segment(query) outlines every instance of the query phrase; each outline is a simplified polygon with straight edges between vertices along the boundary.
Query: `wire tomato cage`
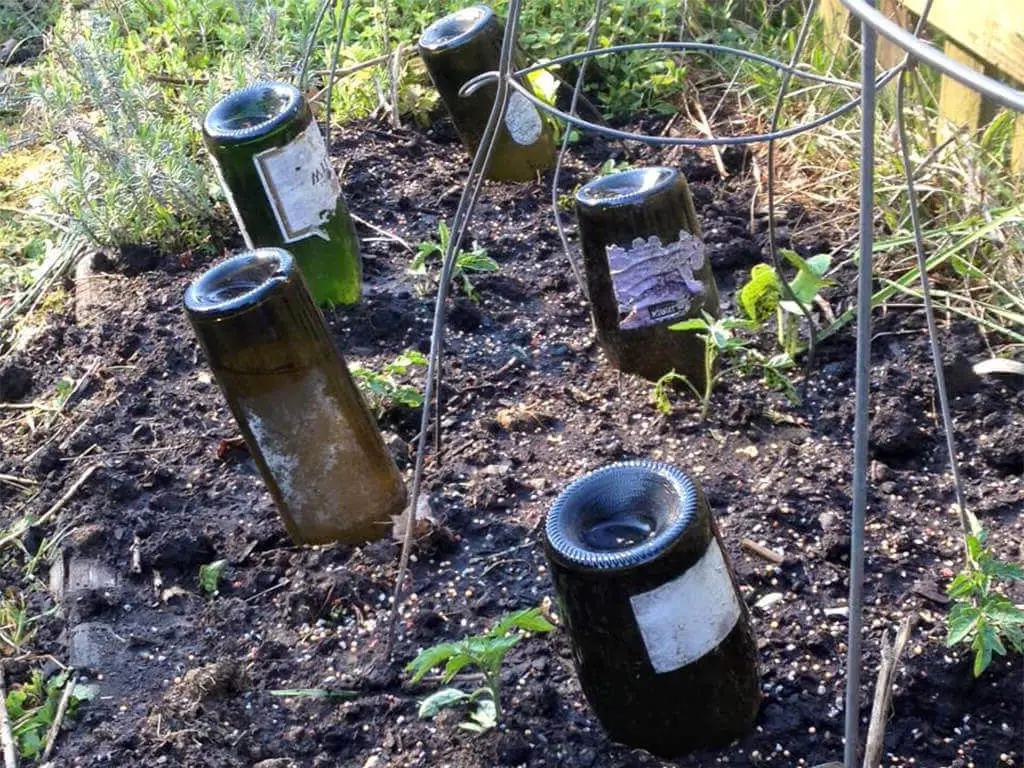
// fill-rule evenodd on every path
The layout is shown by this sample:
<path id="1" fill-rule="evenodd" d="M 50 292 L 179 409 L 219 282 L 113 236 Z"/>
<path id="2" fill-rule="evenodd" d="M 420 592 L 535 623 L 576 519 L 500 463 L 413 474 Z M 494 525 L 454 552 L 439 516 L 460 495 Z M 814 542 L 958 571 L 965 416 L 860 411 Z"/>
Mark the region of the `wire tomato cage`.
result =
<path id="1" fill-rule="evenodd" d="M 912 166 L 903 112 L 906 75 L 918 62 L 929 66 L 1007 108 L 1024 113 L 1024 93 L 954 61 L 920 37 L 932 4 L 927 2 L 913 30 L 904 29 L 874 8 L 868 0 L 840 0 L 861 24 L 861 79 L 857 82 L 817 74 L 798 67 L 815 13 L 816 0 L 810 0 L 789 62 L 727 46 L 700 42 L 655 42 L 596 47 L 597 33 L 606 0 L 595 0 L 586 49 L 520 69 L 512 69 L 523 0 L 510 0 L 497 71 L 483 73 L 463 85 L 464 96 L 493 83 L 496 92 L 488 123 L 474 157 L 450 228 L 436 298 L 411 498 L 386 645 L 388 653 L 393 646 L 417 510 L 419 504 L 432 412 L 435 416 L 435 450 L 440 451 L 440 406 L 434 402 L 440 385 L 446 303 L 456 258 L 472 217 L 512 92 L 518 93 L 551 118 L 573 128 L 610 139 L 638 142 L 652 146 L 717 147 L 767 143 L 768 246 L 774 268 L 781 275 L 775 224 L 775 141 L 816 129 L 860 107 L 862 115 L 860 137 L 861 162 L 857 296 L 855 411 L 851 522 L 848 647 L 846 674 L 844 767 L 855 767 L 858 744 L 866 502 L 868 486 L 868 432 L 872 291 L 876 93 L 896 79 L 896 122 L 923 301 L 942 421 L 961 524 L 969 531 L 931 295 Z M 657 136 L 616 129 L 581 118 L 576 112 L 590 59 L 636 51 L 687 52 L 730 55 L 769 66 L 782 74 L 769 131 L 741 136 L 709 137 Z M 849 101 L 816 119 L 779 129 L 782 106 L 793 77 L 857 92 Z M 531 73 L 571 63 L 579 64 L 568 112 L 537 98 L 521 81 Z M 553 214 L 566 256 L 582 292 L 586 289 L 580 266 L 565 233 L 558 204 L 559 179 L 571 132 L 565 129 L 554 172 L 551 197 Z M 876 74 L 875 53 L 879 33 L 906 53 L 901 63 Z M 813 360 L 815 327 L 809 312 L 780 278 L 785 297 L 798 304 L 811 329 L 810 356 Z"/>

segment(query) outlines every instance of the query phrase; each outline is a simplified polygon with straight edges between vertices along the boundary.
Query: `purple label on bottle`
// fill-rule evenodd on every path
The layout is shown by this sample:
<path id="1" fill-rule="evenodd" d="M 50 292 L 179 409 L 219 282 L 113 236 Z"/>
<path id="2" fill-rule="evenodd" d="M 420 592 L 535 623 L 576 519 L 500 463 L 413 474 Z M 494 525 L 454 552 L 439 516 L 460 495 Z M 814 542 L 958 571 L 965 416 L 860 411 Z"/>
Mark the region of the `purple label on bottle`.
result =
<path id="1" fill-rule="evenodd" d="M 705 292 L 705 284 L 694 275 L 704 264 L 704 245 L 701 240 L 688 232 L 682 230 L 678 241 L 664 245 L 657 236 L 634 239 L 630 247 L 608 246 L 606 250 L 613 287 L 620 314 L 619 329 L 627 330 L 656 325 L 685 317 L 689 314 L 695 298 L 699 301 Z"/>

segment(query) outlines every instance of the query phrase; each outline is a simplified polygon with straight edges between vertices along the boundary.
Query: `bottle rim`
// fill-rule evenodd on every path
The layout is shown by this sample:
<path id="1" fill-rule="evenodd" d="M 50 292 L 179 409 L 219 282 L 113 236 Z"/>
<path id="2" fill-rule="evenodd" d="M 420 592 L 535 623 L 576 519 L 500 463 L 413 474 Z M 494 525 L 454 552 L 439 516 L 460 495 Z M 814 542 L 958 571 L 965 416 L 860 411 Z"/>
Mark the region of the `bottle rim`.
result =
<path id="1" fill-rule="evenodd" d="M 680 174 L 676 169 L 664 166 L 651 166 L 622 171 L 593 179 L 578 190 L 575 197 L 577 204 L 589 209 L 618 207 L 640 203 L 675 184 Z"/>
<path id="2" fill-rule="evenodd" d="M 221 317 L 254 307 L 263 301 L 278 286 L 286 282 L 295 271 L 294 257 L 287 251 L 280 248 L 260 248 L 241 252 L 210 268 L 189 285 L 184 295 L 184 305 L 191 315 L 199 317 Z"/>
<path id="3" fill-rule="evenodd" d="M 577 479 L 564 489 L 549 510 L 545 525 L 545 537 L 550 548 L 559 558 L 572 565 L 593 570 L 604 571 L 637 566 L 651 561 L 668 549 L 694 524 L 699 521 L 698 496 L 695 483 L 680 469 L 664 463 L 645 460 L 637 460 L 607 465 Z M 651 535 L 643 541 L 615 550 L 593 548 L 583 539 L 582 528 L 586 522 L 608 519 L 607 511 L 624 507 L 647 506 L 654 526 Z"/>
<path id="4" fill-rule="evenodd" d="M 474 36 L 481 29 L 495 17 L 494 11 L 488 6 L 483 4 L 476 4 L 451 13 L 435 21 L 424 30 L 418 42 L 419 49 L 434 52 L 458 47 Z"/>
<path id="5" fill-rule="evenodd" d="M 294 85 L 275 81 L 268 81 L 254 84 L 230 94 L 222 99 L 209 110 L 204 120 L 203 127 L 204 132 L 208 137 L 223 143 L 240 143 L 265 136 L 291 120 L 298 114 L 304 102 L 302 94 Z M 246 115 L 245 107 L 252 104 L 253 98 L 276 96 L 279 100 L 274 109 L 261 116 L 259 122 L 239 128 L 230 127 L 232 121 Z"/>

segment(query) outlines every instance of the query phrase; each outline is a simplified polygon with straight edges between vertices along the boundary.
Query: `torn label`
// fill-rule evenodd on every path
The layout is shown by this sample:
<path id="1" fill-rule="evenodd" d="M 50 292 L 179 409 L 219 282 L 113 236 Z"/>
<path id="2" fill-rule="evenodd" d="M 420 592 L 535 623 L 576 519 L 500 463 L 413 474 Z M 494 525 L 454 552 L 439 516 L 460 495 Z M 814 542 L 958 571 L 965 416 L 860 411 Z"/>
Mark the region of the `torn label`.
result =
<path id="1" fill-rule="evenodd" d="M 704 266 L 704 243 L 689 232 L 681 231 L 678 241 L 664 245 L 657 236 L 634 239 L 629 249 L 614 244 L 606 249 L 613 287 L 620 314 L 619 328 L 625 330 L 645 327 L 685 317 L 690 311 L 695 297 L 703 297 L 706 287 L 694 274 Z"/>

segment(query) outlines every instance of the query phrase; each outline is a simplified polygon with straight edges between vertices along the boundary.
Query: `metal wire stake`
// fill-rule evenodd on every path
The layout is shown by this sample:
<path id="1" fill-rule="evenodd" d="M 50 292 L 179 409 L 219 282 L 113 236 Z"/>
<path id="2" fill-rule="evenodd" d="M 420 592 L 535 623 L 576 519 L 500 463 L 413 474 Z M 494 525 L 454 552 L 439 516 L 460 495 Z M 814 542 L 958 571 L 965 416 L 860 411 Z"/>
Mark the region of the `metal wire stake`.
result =
<path id="1" fill-rule="evenodd" d="M 583 272 L 570 246 L 563 224 L 558 202 L 559 180 L 564 158 L 567 152 L 572 129 L 567 125 L 564 130 L 561 147 L 557 156 L 553 173 L 551 198 L 552 212 L 558 233 L 564 252 L 584 298 L 589 299 L 589 293 Z M 588 36 L 586 51 L 590 51 L 594 49 L 600 24 L 601 15 L 603 8 L 603 0 L 595 0 L 595 9 L 590 32 Z M 577 77 L 571 100 L 569 114 L 575 115 L 584 80 L 589 59 L 583 59 Z"/>
<path id="2" fill-rule="evenodd" d="M 908 71 L 904 71 L 898 80 L 896 102 L 896 122 L 899 138 L 901 159 L 907 188 L 909 206 L 922 294 L 943 428 L 952 472 L 960 522 L 965 536 L 973 533 L 967 511 L 957 456 L 953 422 L 950 411 L 938 335 L 930 289 L 923 238 L 920 225 L 918 204 L 904 114 L 904 93 Z"/>
<path id="3" fill-rule="evenodd" d="M 775 138 L 768 140 L 767 149 L 767 181 L 769 252 L 779 285 L 786 299 L 795 303 L 809 326 L 809 347 L 801 396 L 805 399 L 807 385 L 814 366 L 816 326 L 807 306 L 794 292 L 784 276 L 778 251 L 775 214 Z M 784 70 L 772 116 L 770 127 L 772 134 L 777 131 L 784 101 L 791 78 L 791 69 L 795 67 L 802 54 L 814 15 L 816 0 L 809 1 L 790 62 L 790 70 Z"/>
<path id="4" fill-rule="evenodd" d="M 447 249 L 443 257 L 441 274 L 436 296 L 424 393 L 424 398 L 410 501 L 393 595 L 392 606 L 384 647 L 385 661 L 390 657 L 394 644 L 400 612 L 405 578 L 415 530 L 415 521 L 421 493 L 432 402 L 436 386 L 440 385 L 439 373 L 443 351 L 443 336 L 447 295 L 456 258 L 484 181 L 484 175 L 490 164 L 496 142 L 498 128 L 507 110 L 514 44 L 518 27 L 521 0 L 511 0 L 502 46 L 496 95 L 487 124 L 476 152 L 453 220 Z"/>
<path id="5" fill-rule="evenodd" d="M 859 697 L 862 647 L 861 636 L 864 566 L 865 523 L 868 479 L 869 396 L 870 382 L 872 266 L 874 187 L 875 79 L 876 36 L 873 27 L 862 22 L 862 90 L 860 230 L 860 258 L 858 266 L 858 308 L 856 342 L 856 379 L 853 484 L 848 612 L 849 629 L 846 674 L 844 768 L 856 768 L 859 724 Z"/>
<path id="6" fill-rule="evenodd" d="M 350 8 L 351 0 L 345 0 L 341 12 L 335 43 L 332 53 L 326 89 L 324 128 L 324 142 L 329 152 L 330 142 L 330 134 L 332 110 L 332 99 L 333 89 L 342 42 Z"/>

